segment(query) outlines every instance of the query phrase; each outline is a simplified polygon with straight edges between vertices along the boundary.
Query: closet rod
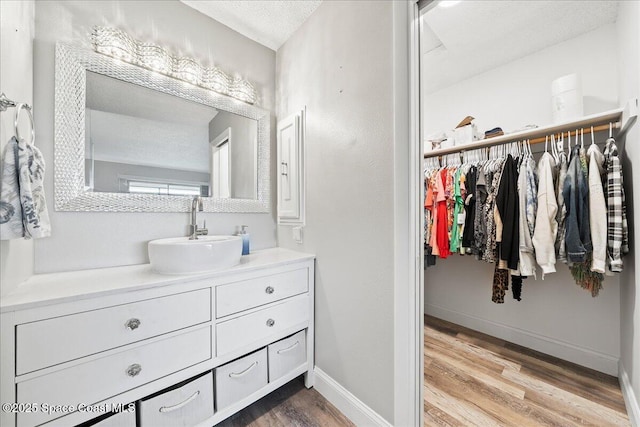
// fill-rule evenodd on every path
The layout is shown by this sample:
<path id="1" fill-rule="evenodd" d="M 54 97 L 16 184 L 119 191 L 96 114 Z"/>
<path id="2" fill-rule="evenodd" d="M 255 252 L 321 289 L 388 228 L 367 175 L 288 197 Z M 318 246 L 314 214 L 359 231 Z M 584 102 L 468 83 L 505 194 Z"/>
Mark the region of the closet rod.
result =
<path id="1" fill-rule="evenodd" d="M 629 101 L 624 109 L 621 108 L 583 117 L 579 119 L 567 122 L 532 129 L 473 142 L 462 145 L 434 150 L 424 153 L 424 158 L 428 158 L 435 157 L 499 145 L 520 141 L 527 139 L 533 144 L 537 143 L 544 142 L 546 136 L 556 135 L 562 132 L 575 132 L 576 129 L 581 130 L 586 134 L 590 131 L 591 126 L 594 126 L 594 132 L 604 131 L 609 129 L 609 123 L 613 124 L 615 129 L 619 130 L 616 135 L 618 137 L 622 134 L 635 122 L 638 112 L 638 99 L 634 98 Z"/>
<path id="2" fill-rule="evenodd" d="M 609 124 L 604 124 L 602 125 L 593 126 L 594 133 L 604 131 L 608 131 L 610 127 Z M 530 144 L 536 144 L 545 142 L 545 140 L 549 140 L 550 136 L 540 137 L 528 140 Z M 586 139 L 587 135 L 590 138 L 591 127 L 585 127 L 581 128 L 578 128 L 578 131 L 583 131 Z M 620 122 L 611 122 L 613 126 L 613 129 L 618 129 L 622 126 Z M 567 133 L 565 132 L 557 132 L 557 133 L 552 134 L 556 136 L 556 141 L 558 136 L 562 133 Z M 574 134 L 576 129 L 567 131 Z"/>

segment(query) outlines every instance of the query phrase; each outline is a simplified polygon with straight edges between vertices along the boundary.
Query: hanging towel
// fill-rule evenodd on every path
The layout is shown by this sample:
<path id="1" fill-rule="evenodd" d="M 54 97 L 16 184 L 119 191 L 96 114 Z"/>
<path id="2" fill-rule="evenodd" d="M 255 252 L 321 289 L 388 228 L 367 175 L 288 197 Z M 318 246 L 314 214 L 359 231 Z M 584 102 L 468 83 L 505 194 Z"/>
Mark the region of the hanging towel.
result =
<path id="1" fill-rule="evenodd" d="M 48 237 L 50 233 L 50 225 L 43 185 L 45 165 L 41 152 L 32 144 L 28 144 L 23 140 L 18 141 L 14 136 L 6 146 L 3 158 L 2 182 L 0 184 L 0 239 L 6 240 L 24 237 L 26 239 Z"/>

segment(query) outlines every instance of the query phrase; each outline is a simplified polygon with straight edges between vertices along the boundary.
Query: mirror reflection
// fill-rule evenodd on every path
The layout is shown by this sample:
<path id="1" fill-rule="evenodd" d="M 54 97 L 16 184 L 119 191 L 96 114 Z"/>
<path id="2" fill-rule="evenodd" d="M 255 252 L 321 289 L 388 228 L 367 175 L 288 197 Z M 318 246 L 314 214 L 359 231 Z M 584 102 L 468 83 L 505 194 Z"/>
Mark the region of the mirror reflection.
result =
<path id="1" fill-rule="evenodd" d="M 252 119 L 92 72 L 87 70 L 85 124 L 85 185 L 89 191 L 100 192 L 190 196 L 195 195 L 223 198 L 257 199 L 257 121 Z"/>

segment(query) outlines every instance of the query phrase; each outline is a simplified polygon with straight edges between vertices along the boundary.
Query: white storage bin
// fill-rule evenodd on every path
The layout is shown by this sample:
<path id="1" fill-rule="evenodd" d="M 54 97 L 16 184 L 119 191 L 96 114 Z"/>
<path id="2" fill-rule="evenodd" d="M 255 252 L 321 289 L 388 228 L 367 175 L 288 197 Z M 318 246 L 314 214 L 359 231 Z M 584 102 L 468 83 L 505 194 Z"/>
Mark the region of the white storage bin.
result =
<path id="1" fill-rule="evenodd" d="M 267 362 L 267 348 L 263 349 L 222 366 L 215 369 L 215 378 L 216 410 L 219 411 L 247 397 L 268 384 L 267 375 L 268 375 Z"/>
<path id="2" fill-rule="evenodd" d="M 273 381 L 283 376 L 298 367 L 305 364 L 307 360 L 306 353 L 306 330 L 302 330 L 294 335 L 274 343 L 268 346 L 269 370 L 269 382 Z"/>
<path id="3" fill-rule="evenodd" d="M 123 412 L 119 412 L 110 416 L 106 418 L 103 418 L 96 422 L 89 422 L 85 424 L 82 424 L 82 426 L 100 427 L 136 427 L 136 415 L 135 410 L 131 411 L 125 410 Z"/>
<path id="4" fill-rule="evenodd" d="M 202 376 L 185 383 L 174 389 L 165 392 L 159 395 L 141 401 L 139 405 L 140 419 L 140 427 L 188 427 L 193 426 L 213 416 L 214 412 L 213 387 L 213 376 L 210 372 Z"/>
<path id="5" fill-rule="evenodd" d="M 583 116 L 584 112 L 582 88 L 581 80 L 579 74 L 571 74 L 558 78 L 552 82 L 552 110 L 554 123 L 559 123 L 575 119 Z"/>

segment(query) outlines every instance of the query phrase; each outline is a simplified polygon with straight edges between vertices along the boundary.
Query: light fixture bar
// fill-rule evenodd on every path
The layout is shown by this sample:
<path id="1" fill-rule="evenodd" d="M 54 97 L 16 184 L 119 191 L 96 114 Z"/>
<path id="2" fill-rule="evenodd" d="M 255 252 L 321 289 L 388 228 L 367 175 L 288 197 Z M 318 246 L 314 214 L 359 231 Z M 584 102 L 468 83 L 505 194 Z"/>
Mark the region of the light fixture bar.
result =
<path id="1" fill-rule="evenodd" d="M 216 67 L 205 67 L 193 58 L 173 56 L 167 49 L 152 43 L 137 41 L 120 29 L 110 27 L 94 26 L 91 37 L 95 51 L 132 64 L 226 95 L 250 104 L 254 104 L 257 98 L 256 91 L 251 83 L 240 77 L 231 78 L 224 72 Z"/>

